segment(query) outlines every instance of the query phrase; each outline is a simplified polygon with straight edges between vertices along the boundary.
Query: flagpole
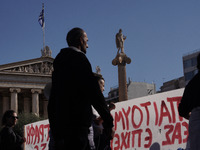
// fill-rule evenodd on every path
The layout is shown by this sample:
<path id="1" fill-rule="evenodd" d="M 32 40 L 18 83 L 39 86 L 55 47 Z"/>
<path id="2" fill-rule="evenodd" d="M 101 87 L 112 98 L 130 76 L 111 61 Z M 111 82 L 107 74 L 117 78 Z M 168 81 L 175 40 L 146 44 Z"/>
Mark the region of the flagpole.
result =
<path id="1" fill-rule="evenodd" d="M 43 50 L 40 52 L 42 52 L 42 56 L 45 56 L 46 55 L 45 44 L 45 27 L 44 14 L 44 3 L 42 3 L 42 10 L 39 16 L 39 17 L 38 21 L 41 27 L 42 27 L 43 37 Z"/>
<path id="2" fill-rule="evenodd" d="M 45 48 L 45 26 L 41 29 L 43 29 L 43 51 Z"/>
<path id="3" fill-rule="evenodd" d="M 42 29 L 43 29 L 43 50 L 45 50 L 45 25 L 43 25 Z M 43 5 L 42 7 L 43 7 L 43 10 L 44 10 L 44 3 L 42 4 Z M 44 15 L 44 14 L 43 14 Z M 44 16 L 43 16 L 44 17 Z"/>

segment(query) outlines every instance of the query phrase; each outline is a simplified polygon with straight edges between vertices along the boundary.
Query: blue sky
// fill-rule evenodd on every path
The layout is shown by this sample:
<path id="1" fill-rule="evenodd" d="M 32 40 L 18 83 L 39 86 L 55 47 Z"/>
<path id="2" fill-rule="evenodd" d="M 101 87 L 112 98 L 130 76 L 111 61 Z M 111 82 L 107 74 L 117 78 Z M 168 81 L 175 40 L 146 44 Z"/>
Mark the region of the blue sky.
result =
<path id="1" fill-rule="evenodd" d="M 91 63 L 94 72 L 96 66 L 100 66 L 102 74 L 106 80 L 105 91 L 105 97 L 112 86 L 118 85 L 118 76 L 117 67 L 110 64 L 116 55 L 117 51 L 115 43 L 115 35 L 122 27 L 123 34 L 127 36 L 124 44 L 125 52 L 132 60 L 131 64 L 127 65 L 127 78 L 130 77 L 132 81 L 140 82 L 155 83 L 158 91 L 163 82 L 177 78 L 183 75 L 182 56 L 187 53 L 200 48 L 200 1 L 196 0 L 83 0 L 60 0 L 56 1 L 50 0 L 16 0 L 0 0 L 0 64 L 4 64 L 41 57 L 42 39 L 42 29 L 37 21 L 42 8 L 42 2 L 45 6 L 45 44 L 49 46 L 53 52 L 52 55 L 54 57 L 59 53 L 60 49 L 67 46 L 65 39 L 68 31 L 74 27 L 81 27 L 87 32 L 89 40 L 89 47 L 87 51 L 87 56 Z"/>

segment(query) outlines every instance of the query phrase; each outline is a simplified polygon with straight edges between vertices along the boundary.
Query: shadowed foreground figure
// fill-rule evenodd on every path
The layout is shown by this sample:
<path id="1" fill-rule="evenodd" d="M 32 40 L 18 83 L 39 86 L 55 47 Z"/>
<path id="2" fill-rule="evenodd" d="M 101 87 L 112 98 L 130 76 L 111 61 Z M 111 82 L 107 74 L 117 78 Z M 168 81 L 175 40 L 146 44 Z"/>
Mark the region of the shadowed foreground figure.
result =
<path id="1" fill-rule="evenodd" d="M 91 65 L 86 56 L 86 50 L 88 47 L 87 41 L 88 41 L 87 35 L 85 31 L 79 28 L 74 28 L 68 32 L 67 37 L 68 48 L 63 48 L 60 52 L 56 57 L 53 63 L 54 70 L 52 74 L 52 86 L 51 93 L 48 106 L 48 111 L 50 126 L 54 140 L 55 140 L 56 150 L 66 150 L 70 148 L 74 150 L 84 150 L 89 149 L 88 140 L 88 134 L 92 119 L 92 111 L 91 106 L 93 106 L 98 112 L 104 121 L 104 129 L 107 134 L 106 138 L 111 139 L 111 136 L 113 124 L 113 119 L 107 106 L 103 95 L 99 87 L 98 83 L 93 74 L 92 70 Z"/>
<path id="2" fill-rule="evenodd" d="M 200 150 L 200 71 L 200 53 L 197 58 L 197 64 L 198 72 L 190 81 L 185 88 L 183 96 L 178 108 L 179 112 L 179 115 L 187 119 L 189 119 L 189 136 L 187 144 L 187 148 L 188 150 L 190 146 L 190 150 Z"/>

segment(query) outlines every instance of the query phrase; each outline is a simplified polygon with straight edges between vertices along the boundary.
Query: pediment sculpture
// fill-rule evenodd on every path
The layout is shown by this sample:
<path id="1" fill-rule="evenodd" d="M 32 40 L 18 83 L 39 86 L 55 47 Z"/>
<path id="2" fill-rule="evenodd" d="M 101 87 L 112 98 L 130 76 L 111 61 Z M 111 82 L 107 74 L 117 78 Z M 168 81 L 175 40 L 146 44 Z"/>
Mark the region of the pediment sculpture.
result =
<path id="1" fill-rule="evenodd" d="M 2 69 L 2 70 L 0 68 L 1 73 L 2 71 L 4 72 L 22 73 L 38 74 L 50 74 L 48 75 L 52 74 L 53 68 L 53 64 L 50 62 L 39 62 L 41 63 L 30 64 L 18 66 L 12 67 L 6 69 Z"/>

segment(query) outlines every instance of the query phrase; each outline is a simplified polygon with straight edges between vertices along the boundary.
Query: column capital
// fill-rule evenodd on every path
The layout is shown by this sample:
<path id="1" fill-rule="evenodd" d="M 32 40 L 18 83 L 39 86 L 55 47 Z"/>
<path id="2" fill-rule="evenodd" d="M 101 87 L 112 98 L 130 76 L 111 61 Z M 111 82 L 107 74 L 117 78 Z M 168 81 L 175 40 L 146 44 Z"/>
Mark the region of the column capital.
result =
<path id="1" fill-rule="evenodd" d="M 33 94 L 36 93 L 41 94 L 42 92 L 42 90 L 40 89 L 31 89 L 31 91 Z"/>
<path id="2" fill-rule="evenodd" d="M 117 65 L 121 65 L 125 66 L 126 64 L 130 64 L 131 63 L 131 59 L 128 57 L 127 56 L 125 53 L 118 53 L 114 59 L 113 58 L 112 63 L 115 67 Z"/>
<path id="3" fill-rule="evenodd" d="M 11 88 L 9 89 L 11 93 L 17 93 L 21 92 L 21 89 L 19 88 Z"/>

